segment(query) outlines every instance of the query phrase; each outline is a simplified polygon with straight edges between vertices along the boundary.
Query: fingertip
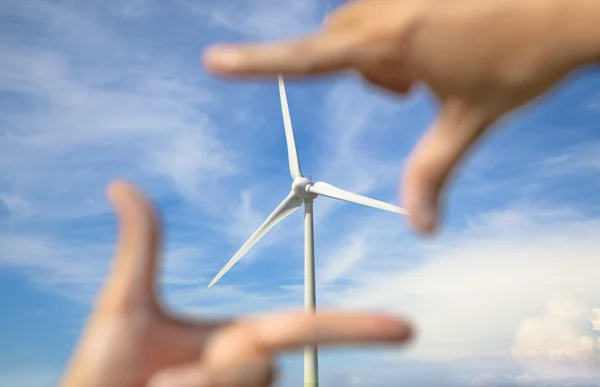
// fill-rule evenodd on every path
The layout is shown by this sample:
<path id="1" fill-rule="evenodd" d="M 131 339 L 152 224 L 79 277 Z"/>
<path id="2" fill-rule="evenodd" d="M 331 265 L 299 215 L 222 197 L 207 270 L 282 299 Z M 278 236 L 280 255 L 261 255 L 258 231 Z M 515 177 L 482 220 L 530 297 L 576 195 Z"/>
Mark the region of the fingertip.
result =
<path id="1" fill-rule="evenodd" d="M 129 182 L 122 180 L 115 180 L 108 185 L 107 192 L 108 199 L 112 205 L 117 217 L 120 231 L 119 233 L 121 240 L 118 244 L 118 249 L 124 249 L 124 246 L 131 246 L 132 243 L 139 248 L 139 244 L 146 240 L 147 237 L 154 238 L 157 233 L 158 226 L 155 211 L 150 201 L 142 191 Z M 133 243 L 134 240 L 138 242 Z"/>
<path id="2" fill-rule="evenodd" d="M 248 44 L 214 45 L 207 48 L 202 55 L 202 61 L 207 70 L 220 75 L 240 77 L 271 77 L 277 74 L 283 74 L 287 76 L 301 76 L 321 74 L 345 69 L 351 66 L 357 48 L 362 41 L 354 34 L 344 34 L 330 35 L 315 34 L 309 36 L 276 42 L 271 42 Z"/>
<path id="3" fill-rule="evenodd" d="M 116 180 L 108 184 L 107 191 L 107 196 L 115 211 L 121 219 L 127 219 L 137 214 L 138 215 L 150 212 L 148 202 L 144 194 L 132 184 L 123 180 Z"/>
<path id="4" fill-rule="evenodd" d="M 410 227 L 412 229 L 418 234 L 425 237 L 433 236 L 437 232 L 438 226 L 437 206 L 436 199 L 427 198 L 432 194 L 424 194 L 420 192 L 413 193 L 411 190 L 405 189 L 403 201 L 405 207 L 407 211 L 407 220 Z"/>
<path id="5" fill-rule="evenodd" d="M 123 180 L 114 180 L 109 183 L 106 190 L 106 194 L 108 198 L 111 202 L 118 202 L 120 198 L 127 194 L 127 190 L 129 189 L 129 183 Z"/>
<path id="6" fill-rule="evenodd" d="M 112 204 L 117 206 L 133 202 L 137 203 L 148 204 L 148 200 L 144 193 L 138 188 L 131 183 L 127 181 L 123 180 L 115 180 L 110 182 L 108 186 L 106 191 L 108 199 Z"/>
<path id="7" fill-rule="evenodd" d="M 416 204 L 418 205 L 409 206 L 409 214 L 408 218 L 410 227 L 420 235 L 426 237 L 434 236 L 437 233 L 438 227 L 437 211 L 433 209 L 431 204 Z"/>
<path id="8" fill-rule="evenodd" d="M 387 316 L 384 316 L 377 319 L 375 327 L 379 332 L 383 332 L 386 336 L 386 340 L 387 339 L 394 341 L 404 341 L 408 340 L 412 338 L 414 334 L 414 330 L 412 326 L 405 320 L 400 318 Z"/>
<path id="9" fill-rule="evenodd" d="M 215 45 L 207 48 L 202 55 L 201 60 L 205 68 L 214 73 L 228 73 L 237 70 L 243 62 L 243 55 L 237 48 L 226 45 Z"/>
<path id="10" fill-rule="evenodd" d="M 131 207 L 130 203 L 132 187 L 128 182 L 121 180 L 117 180 L 110 182 L 107 188 L 106 193 L 108 200 L 112 206 L 114 211 L 119 219 L 123 221 L 128 218 L 128 214 L 130 214 Z"/>

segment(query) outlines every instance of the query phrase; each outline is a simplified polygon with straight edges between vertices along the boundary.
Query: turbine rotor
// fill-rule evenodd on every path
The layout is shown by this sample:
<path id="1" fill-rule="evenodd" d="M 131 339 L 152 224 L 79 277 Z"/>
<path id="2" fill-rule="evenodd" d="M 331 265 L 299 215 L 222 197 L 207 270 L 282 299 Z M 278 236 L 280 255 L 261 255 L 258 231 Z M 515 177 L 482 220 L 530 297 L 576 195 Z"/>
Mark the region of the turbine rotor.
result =
<path id="1" fill-rule="evenodd" d="M 310 188 L 314 183 L 309 179 L 305 177 L 298 177 L 293 180 L 292 186 L 292 192 L 298 197 L 304 200 L 314 200 L 318 195 L 318 194 L 310 192 Z"/>

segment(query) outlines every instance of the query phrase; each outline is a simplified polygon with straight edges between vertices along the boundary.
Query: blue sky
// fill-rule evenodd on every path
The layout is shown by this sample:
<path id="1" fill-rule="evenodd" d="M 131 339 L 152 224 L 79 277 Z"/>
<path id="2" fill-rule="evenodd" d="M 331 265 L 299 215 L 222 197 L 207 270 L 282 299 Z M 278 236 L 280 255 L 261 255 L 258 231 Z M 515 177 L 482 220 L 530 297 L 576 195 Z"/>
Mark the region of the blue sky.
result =
<path id="1" fill-rule="evenodd" d="M 198 64 L 202 48 L 214 41 L 265 40 L 295 35 L 315 28 L 336 3 L 313 0 L 279 2 L 274 0 L 208 2 L 183 0 L 4 1 L 0 12 L 0 332 L 0 386 L 53 387 L 75 342 L 95 293 L 105 276 L 115 237 L 114 218 L 104 198 L 105 185 L 114 178 L 127 178 L 144 188 L 160 208 L 166 228 L 165 269 L 161 279 L 166 301 L 172 308 L 199 316 L 231 315 L 302 306 L 302 216 L 300 210 L 277 226 L 213 289 L 205 285 L 289 191 L 290 182 L 276 82 L 234 82 L 210 78 Z M 555 92 L 503 121 L 487 142 L 473 153 L 451 188 L 443 233 L 433 241 L 422 241 L 412 234 L 400 217 L 323 198 L 315 201 L 318 301 L 320 305 L 406 314 L 419 325 L 418 339 L 407 349 L 324 351 L 321 363 L 323 386 L 394 386 L 401 382 L 414 385 L 591 385 L 600 381 L 597 371 L 600 361 L 600 195 L 600 73 L 588 69 L 570 77 Z M 288 81 L 287 89 L 303 172 L 313 178 L 389 202 L 397 202 L 398 180 L 405 157 L 435 115 L 434 100 L 422 87 L 407 98 L 397 98 L 371 90 L 350 74 L 302 82 Z M 281 359 L 285 374 L 281 386 L 295 386 L 301 379 L 301 358 L 288 354 Z"/>

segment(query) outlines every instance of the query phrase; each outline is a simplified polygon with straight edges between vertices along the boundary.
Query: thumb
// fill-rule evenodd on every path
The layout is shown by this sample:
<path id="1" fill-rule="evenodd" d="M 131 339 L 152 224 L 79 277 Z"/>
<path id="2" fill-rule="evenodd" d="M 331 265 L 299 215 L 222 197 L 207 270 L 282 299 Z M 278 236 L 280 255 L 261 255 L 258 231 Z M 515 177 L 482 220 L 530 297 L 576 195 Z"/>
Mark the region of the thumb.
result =
<path id="1" fill-rule="evenodd" d="M 410 156 L 402 180 L 402 192 L 404 204 L 408 211 L 410 224 L 416 230 L 425 234 L 430 234 L 434 232 L 438 224 L 440 211 L 439 207 L 440 195 L 449 177 L 471 146 L 489 125 L 494 121 L 489 113 L 482 107 L 454 98 L 448 98 L 442 102 L 440 111 L 436 120 L 417 145 Z"/>
<path id="2" fill-rule="evenodd" d="M 144 308 L 155 305 L 155 276 L 160 232 L 157 219 L 151 204 L 144 194 L 133 186 L 124 182 L 113 182 L 108 189 L 108 196 L 117 214 L 119 231 L 115 257 L 113 261 L 109 278 L 105 286 L 105 291 L 103 295 L 103 306 L 121 309 Z"/>

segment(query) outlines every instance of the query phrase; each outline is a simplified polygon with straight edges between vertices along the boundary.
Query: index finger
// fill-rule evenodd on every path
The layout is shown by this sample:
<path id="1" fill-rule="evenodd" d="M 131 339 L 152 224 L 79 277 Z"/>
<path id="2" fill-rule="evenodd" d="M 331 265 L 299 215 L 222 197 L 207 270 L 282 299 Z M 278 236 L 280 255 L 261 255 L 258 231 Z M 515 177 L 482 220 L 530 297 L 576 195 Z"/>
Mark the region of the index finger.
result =
<path id="1" fill-rule="evenodd" d="M 206 68 L 214 73 L 227 76 L 273 76 L 278 74 L 299 76 L 300 75 L 314 75 L 341 70 L 351 66 L 360 37 L 348 32 L 341 33 L 323 33 L 297 39 L 271 43 L 227 45 L 216 45 L 208 48 L 203 55 L 203 61 Z"/>
<path id="2" fill-rule="evenodd" d="M 231 366 L 249 361 L 255 358 L 272 356 L 277 352 L 299 348 L 304 346 L 321 344 L 328 345 L 339 345 L 377 343 L 397 343 L 406 341 L 412 336 L 412 330 L 408 323 L 402 319 L 380 315 L 342 312 L 320 312 L 313 314 L 296 312 L 294 313 L 280 313 L 255 317 L 244 320 L 217 333 L 211 342 L 207 351 L 205 360 L 213 367 L 220 367 Z"/>

